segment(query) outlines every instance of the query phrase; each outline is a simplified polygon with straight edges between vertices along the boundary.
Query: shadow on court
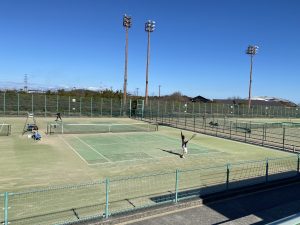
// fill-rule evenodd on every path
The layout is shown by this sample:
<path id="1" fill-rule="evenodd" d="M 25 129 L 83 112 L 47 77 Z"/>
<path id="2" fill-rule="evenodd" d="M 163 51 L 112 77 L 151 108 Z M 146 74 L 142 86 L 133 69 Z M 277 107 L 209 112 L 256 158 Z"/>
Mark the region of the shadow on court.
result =
<path id="1" fill-rule="evenodd" d="M 179 156 L 183 155 L 179 153 L 171 150 L 168 150 L 159 148 L 160 150 L 168 153 L 171 154 Z"/>

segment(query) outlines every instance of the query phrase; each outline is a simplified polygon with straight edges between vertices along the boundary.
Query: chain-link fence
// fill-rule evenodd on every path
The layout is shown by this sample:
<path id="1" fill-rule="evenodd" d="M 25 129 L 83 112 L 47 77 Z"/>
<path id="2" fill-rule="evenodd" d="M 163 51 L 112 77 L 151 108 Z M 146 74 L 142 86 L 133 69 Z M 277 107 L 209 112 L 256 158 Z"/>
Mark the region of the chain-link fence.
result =
<path id="1" fill-rule="evenodd" d="M 299 154 L 289 157 L 231 164 L 221 166 L 205 168 L 198 168 L 186 170 L 177 170 L 169 172 L 154 174 L 149 174 L 142 176 L 113 179 L 108 178 L 99 182 L 69 186 L 55 187 L 39 190 L 28 191 L 15 193 L 11 192 L 6 192 L 0 195 L 0 205 L 2 210 L 0 210 L 0 222 L 5 225 L 12 224 L 32 225 L 37 224 L 41 225 L 46 224 L 66 224 L 90 219 L 99 220 L 120 213 L 171 202 L 177 202 L 187 198 L 204 197 L 205 195 L 257 184 L 298 176 L 299 174 Z"/>
<path id="2" fill-rule="evenodd" d="M 261 123 L 249 121 L 243 121 L 226 117 L 210 117 L 199 114 L 181 113 L 163 113 L 157 114 L 150 111 L 144 113 L 144 120 L 178 128 L 215 136 L 244 142 L 259 145 L 271 147 L 283 150 L 296 151 L 300 151 L 300 123 L 287 122 L 281 123 Z"/>
<path id="3" fill-rule="evenodd" d="M 122 99 L 114 98 L 89 97 L 67 96 L 51 94 L 42 94 L 34 93 L 30 94 L 22 93 L 0 92 L 0 115 L 24 115 L 28 112 L 41 116 L 51 116 L 57 112 L 61 112 L 63 116 L 93 116 L 91 117 L 104 116 L 108 117 L 124 116 L 124 111 L 127 116 L 135 112 L 137 105 L 131 103 L 130 96 L 124 108 L 122 104 Z M 247 105 L 243 104 L 229 104 L 211 103 L 189 102 L 166 101 L 150 98 L 147 106 L 143 107 L 144 112 L 150 112 L 154 114 L 183 113 L 200 114 L 209 117 L 214 117 L 216 118 L 225 116 L 229 117 L 248 118 L 254 117 L 271 118 L 275 117 L 282 118 L 300 118 L 300 107 L 292 107 L 265 105 L 253 105 L 249 110 Z"/>

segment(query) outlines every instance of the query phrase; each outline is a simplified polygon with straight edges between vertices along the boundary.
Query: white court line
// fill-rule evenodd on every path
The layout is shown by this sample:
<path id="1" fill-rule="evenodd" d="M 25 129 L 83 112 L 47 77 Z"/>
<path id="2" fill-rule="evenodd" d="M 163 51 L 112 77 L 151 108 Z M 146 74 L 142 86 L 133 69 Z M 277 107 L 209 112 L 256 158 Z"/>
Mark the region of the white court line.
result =
<path id="1" fill-rule="evenodd" d="M 80 157 L 80 159 L 81 159 L 86 163 L 89 165 L 91 165 L 75 150 L 61 135 L 58 135 L 61 140 L 74 152 L 75 152 L 76 155 Z"/>
<path id="2" fill-rule="evenodd" d="M 89 148 L 99 155 L 105 159 L 110 162 L 112 162 L 112 161 L 100 153 L 95 149 L 87 143 L 83 141 L 83 140 L 76 136 L 73 136 L 76 138 L 82 143 L 89 147 Z"/>

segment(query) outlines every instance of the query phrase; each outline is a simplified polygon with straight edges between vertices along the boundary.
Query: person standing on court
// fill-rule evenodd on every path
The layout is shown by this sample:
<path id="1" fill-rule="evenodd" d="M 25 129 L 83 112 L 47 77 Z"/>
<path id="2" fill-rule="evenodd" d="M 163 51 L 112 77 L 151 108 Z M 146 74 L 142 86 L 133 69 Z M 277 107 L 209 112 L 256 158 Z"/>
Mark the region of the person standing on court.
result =
<path id="1" fill-rule="evenodd" d="M 183 155 L 187 154 L 187 144 L 189 140 L 185 140 L 185 136 L 182 134 L 182 130 L 181 132 L 182 146 L 182 153 L 181 158 L 185 158 L 185 156 Z"/>
<path id="2" fill-rule="evenodd" d="M 61 122 L 62 121 L 61 114 L 62 113 L 58 112 L 56 114 L 56 120 L 54 121 L 58 121 L 59 118 Z"/>

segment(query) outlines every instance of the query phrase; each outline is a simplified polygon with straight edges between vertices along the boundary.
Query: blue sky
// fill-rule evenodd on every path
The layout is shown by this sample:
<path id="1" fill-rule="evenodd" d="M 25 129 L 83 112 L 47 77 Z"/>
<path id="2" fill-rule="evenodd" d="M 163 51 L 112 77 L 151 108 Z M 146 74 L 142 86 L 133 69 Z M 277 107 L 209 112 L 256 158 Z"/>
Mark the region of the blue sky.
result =
<path id="1" fill-rule="evenodd" d="M 151 35 L 151 55 L 149 71 L 149 94 L 158 94 L 158 85 L 161 85 L 161 94 L 168 94 L 178 91 L 190 96 L 201 95 L 208 98 L 224 98 L 236 96 L 247 98 L 248 92 L 250 57 L 244 53 L 248 45 L 253 44 L 260 46 L 259 52 L 254 58 L 252 96 L 274 96 L 288 99 L 299 103 L 300 65 L 299 57 L 300 53 L 300 1 L 296 0 L 181 0 L 174 1 L 160 0 L 145 1 L 141 0 L 0 0 L 0 87 L 10 84 L 23 82 L 24 74 L 28 74 L 29 86 L 36 84 L 45 87 L 63 86 L 74 87 L 111 87 L 115 89 L 123 89 L 124 70 L 125 32 L 122 26 L 122 17 L 125 12 L 132 16 L 132 27 L 129 32 L 128 75 L 128 91 L 133 92 L 139 87 L 139 94 L 144 94 L 146 62 L 147 34 L 144 30 L 144 23 L 149 19 L 156 21 L 156 29 Z"/>

